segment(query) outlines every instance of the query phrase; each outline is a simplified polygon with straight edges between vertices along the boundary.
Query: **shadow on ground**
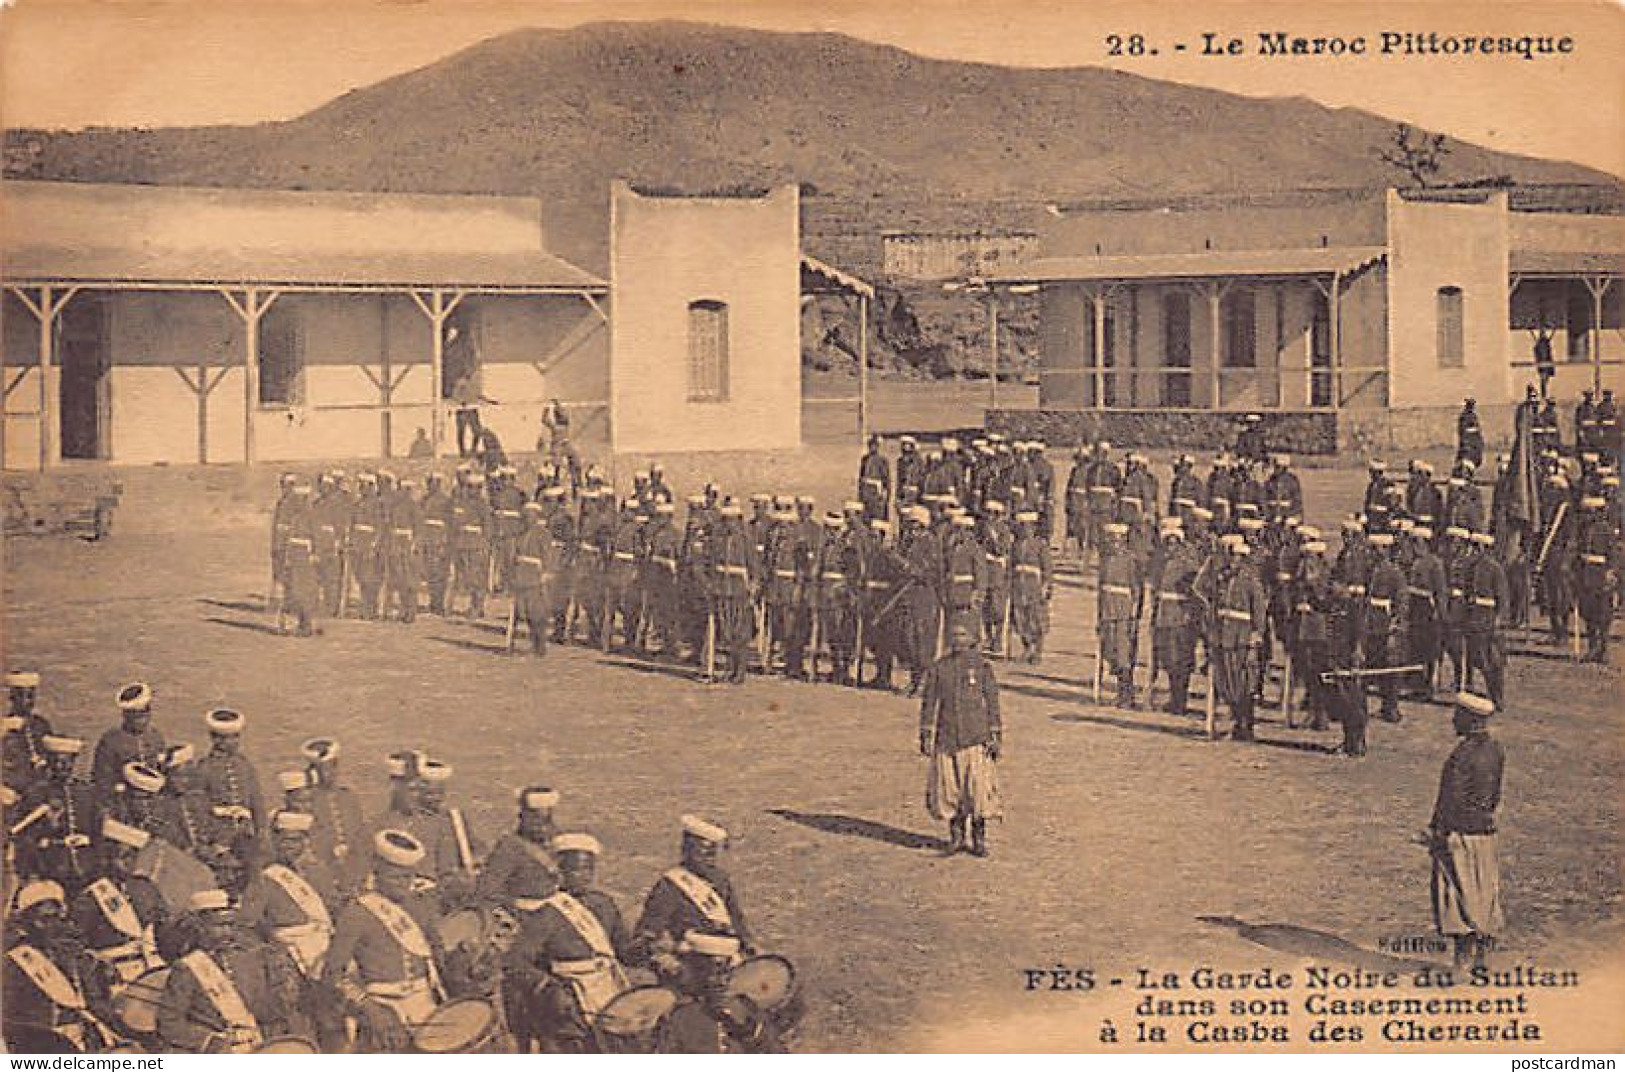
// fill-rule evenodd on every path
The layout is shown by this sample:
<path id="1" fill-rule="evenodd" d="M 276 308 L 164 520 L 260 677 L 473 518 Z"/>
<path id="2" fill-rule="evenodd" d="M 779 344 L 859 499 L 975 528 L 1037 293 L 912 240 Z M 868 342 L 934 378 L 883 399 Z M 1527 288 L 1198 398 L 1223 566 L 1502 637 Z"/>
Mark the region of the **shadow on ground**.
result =
<path id="1" fill-rule="evenodd" d="M 1425 968 L 1431 969 L 1441 966 L 1433 962 L 1408 959 L 1364 948 L 1335 934 L 1293 924 L 1269 923 L 1253 924 L 1228 916 L 1198 916 L 1198 921 L 1213 926 L 1234 929 L 1242 939 L 1279 952 L 1376 971 L 1391 971 L 1413 973 Z"/>
<path id="2" fill-rule="evenodd" d="M 946 851 L 948 842 L 936 837 L 903 830 L 872 820 L 831 813 L 805 813 L 785 808 L 766 809 L 769 814 L 821 832 L 844 836 L 858 837 L 912 850 Z"/>

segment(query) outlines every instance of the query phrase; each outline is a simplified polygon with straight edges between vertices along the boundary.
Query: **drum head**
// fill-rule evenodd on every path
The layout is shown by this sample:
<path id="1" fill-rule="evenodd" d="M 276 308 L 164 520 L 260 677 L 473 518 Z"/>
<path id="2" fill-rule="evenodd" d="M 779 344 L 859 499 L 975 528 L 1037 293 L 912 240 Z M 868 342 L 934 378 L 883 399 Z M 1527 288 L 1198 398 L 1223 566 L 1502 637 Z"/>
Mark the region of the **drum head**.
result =
<path id="1" fill-rule="evenodd" d="M 422 1053 L 454 1053 L 466 1051 L 488 1034 L 495 1021 L 495 1011 L 489 1003 L 479 999 L 464 999 L 450 1002 L 441 1006 L 412 1032 L 415 1047 Z"/>
<path id="2" fill-rule="evenodd" d="M 624 992 L 609 1003 L 599 1015 L 597 1022 L 599 1029 L 609 1034 L 623 1037 L 643 1034 L 653 1029 L 677 1004 L 677 995 L 671 990 L 658 986 L 640 986 Z"/>
<path id="3" fill-rule="evenodd" d="M 306 1039 L 294 1036 L 285 1036 L 271 1039 L 251 1051 L 255 1054 L 315 1054 L 319 1052 L 315 1044 Z"/>
<path id="4" fill-rule="evenodd" d="M 791 998 L 795 985 L 795 972 L 789 961 L 784 957 L 770 954 L 749 958 L 735 968 L 731 974 L 727 988 L 729 994 L 749 998 L 759 1009 L 770 1010 L 779 1007 Z"/>
<path id="5" fill-rule="evenodd" d="M 444 946 L 448 950 L 477 945 L 484 941 L 487 930 L 485 917 L 479 911 L 471 909 L 463 909 L 451 913 L 442 920 L 439 927 Z"/>
<path id="6" fill-rule="evenodd" d="M 113 1003 L 115 1015 L 119 1022 L 132 1032 L 138 1034 L 150 1034 L 157 1030 L 158 1011 L 166 987 L 170 972 L 168 967 L 152 969 L 131 982 L 114 996 Z"/>

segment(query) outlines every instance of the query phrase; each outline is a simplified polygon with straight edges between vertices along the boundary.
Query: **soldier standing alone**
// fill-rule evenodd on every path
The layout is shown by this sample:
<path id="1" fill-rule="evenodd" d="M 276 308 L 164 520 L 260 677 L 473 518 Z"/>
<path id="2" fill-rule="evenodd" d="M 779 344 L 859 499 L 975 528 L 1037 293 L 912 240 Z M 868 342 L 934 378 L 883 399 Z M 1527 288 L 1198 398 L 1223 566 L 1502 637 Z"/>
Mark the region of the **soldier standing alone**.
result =
<path id="1" fill-rule="evenodd" d="M 997 682 L 990 663 L 976 649 L 970 628 L 957 623 L 950 632 L 950 652 L 931 666 L 925 678 L 920 718 L 919 745 L 921 754 L 929 760 L 926 794 L 927 808 L 936 819 L 949 822 L 949 853 L 967 850 L 974 856 L 987 857 L 986 820 L 1003 816 L 995 764 L 1002 752 L 1002 729 Z M 965 840 L 968 823 L 970 840 Z"/>

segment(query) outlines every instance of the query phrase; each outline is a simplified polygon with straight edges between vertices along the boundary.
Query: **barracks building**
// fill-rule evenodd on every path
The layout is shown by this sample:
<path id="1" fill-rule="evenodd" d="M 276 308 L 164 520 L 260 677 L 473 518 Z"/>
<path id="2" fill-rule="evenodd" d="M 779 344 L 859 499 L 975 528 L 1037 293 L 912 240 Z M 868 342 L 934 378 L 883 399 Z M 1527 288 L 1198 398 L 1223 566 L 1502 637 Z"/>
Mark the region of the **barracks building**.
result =
<path id="1" fill-rule="evenodd" d="M 824 293 L 848 299 L 861 325 L 872 293 L 864 283 L 801 253 L 798 191 L 793 185 L 751 196 L 653 195 L 614 185 L 607 279 L 551 254 L 536 199 L 7 181 L 3 188 L 3 468 L 40 471 L 79 461 L 137 465 L 403 457 L 412 451 L 455 452 L 455 399 L 479 398 L 481 419 L 512 450 L 532 450 L 548 400 L 563 403 L 577 438 L 596 438 L 620 452 L 793 449 L 801 444 L 802 303 Z M 860 431 L 866 417 L 866 359 L 856 402 Z"/>
<path id="2" fill-rule="evenodd" d="M 1230 440 L 1238 414 L 1258 411 L 1272 427 L 1271 440 L 1305 452 L 1450 443 L 1462 399 L 1475 396 L 1493 437 L 1511 424 L 1507 413 L 1535 378 L 1535 345 L 1543 339 L 1556 367 L 1551 390 L 1568 411 L 1584 389 L 1625 387 L 1625 216 L 1512 209 L 1506 190 L 1405 193 L 1390 190 L 1305 192 L 1219 204 L 1126 208 L 1053 208 L 1027 256 L 984 280 L 994 316 L 1003 293 L 1036 294 L 1040 309 L 1040 409 L 994 413 L 993 424 L 1062 443 L 1100 436 L 1116 441 L 1203 447 Z"/>

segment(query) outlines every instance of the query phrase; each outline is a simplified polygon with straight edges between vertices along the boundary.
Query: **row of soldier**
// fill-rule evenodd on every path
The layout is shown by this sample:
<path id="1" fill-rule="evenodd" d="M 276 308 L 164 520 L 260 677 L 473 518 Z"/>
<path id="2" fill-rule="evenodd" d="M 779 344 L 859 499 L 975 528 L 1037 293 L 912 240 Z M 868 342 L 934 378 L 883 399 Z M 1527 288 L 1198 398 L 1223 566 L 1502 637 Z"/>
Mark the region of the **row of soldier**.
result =
<path id="1" fill-rule="evenodd" d="M 447 803 L 451 766 L 414 751 L 388 756 L 389 800 L 383 814 L 364 821 L 356 793 L 341 777 L 339 741 L 322 737 L 303 744 L 300 767 L 280 773 L 281 801 L 262 800 L 254 772 L 238 747 L 247 721 L 236 712 L 209 712 L 210 755 L 197 761 L 153 727 L 151 689 L 137 685 L 120 692 L 121 722 L 98 741 L 89 778 L 76 771 L 84 742 L 56 732 L 34 704 L 37 675 L 14 672 L 5 741 L 7 806 L 14 856 L 8 859 L 8 946 L 4 965 L 5 1038 L 12 1052 L 96 1051 L 117 1047 L 189 1052 L 449 1052 L 518 1047 L 562 1052 L 609 1049 L 727 1052 L 779 1049 L 799 1013 L 793 970 L 781 957 L 759 955 L 722 859 L 729 835 L 712 821 L 684 816 L 680 859 L 651 888 L 635 926 L 627 926 L 613 897 L 594 885 L 602 844 L 592 835 L 558 828 L 559 791 L 534 785 L 518 792 L 516 825 L 487 851 L 460 808 Z M 100 765 L 125 755 L 117 784 L 99 783 Z M 202 782 L 185 777 L 201 762 Z M 230 779 L 208 773 L 229 766 Z"/>
<path id="2" fill-rule="evenodd" d="M 860 499 L 819 517 L 811 497 L 753 495 L 751 515 L 714 485 L 688 499 L 680 528 L 670 490 L 657 469 L 639 476 L 632 494 L 622 499 L 591 474 L 574 500 L 561 484 L 544 484 L 534 499 L 522 494 L 511 472 L 499 472 L 491 485 L 474 470 L 460 470 L 449 496 L 431 475 L 424 497 L 388 474 L 362 474 L 360 497 L 350 497 L 337 474 L 325 474 L 316 489 L 289 477 L 273 518 L 272 571 L 303 631 L 318 611 L 342 612 L 355 575 L 364 608 L 376 608 L 380 592 L 406 621 L 416 614 L 420 577 L 426 576 L 431 611 L 451 610 L 447 595 L 466 596 L 468 613 L 481 616 L 490 589 L 510 593 L 509 646 L 523 632 L 537 655 L 553 642 L 577 638 L 608 651 L 614 646 L 721 670 L 728 680 L 741 680 L 748 662 L 810 680 L 828 659 L 830 680 L 856 685 L 865 660 L 876 668 L 864 685 L 889 688 L 896 663 L 908 668 L 914 682 L 940 647 L 948 612 L 974 613 L 980 629 L 998 642 L 1013 629 L 1035 657 L 1042 647 L 1042 605 L 1052 587 L 1043 516 L 984 498 L 974 518 L 952 492 L 927 492 L 928 506 L 905 506 L 898 522 L 871 518 Z"/>

